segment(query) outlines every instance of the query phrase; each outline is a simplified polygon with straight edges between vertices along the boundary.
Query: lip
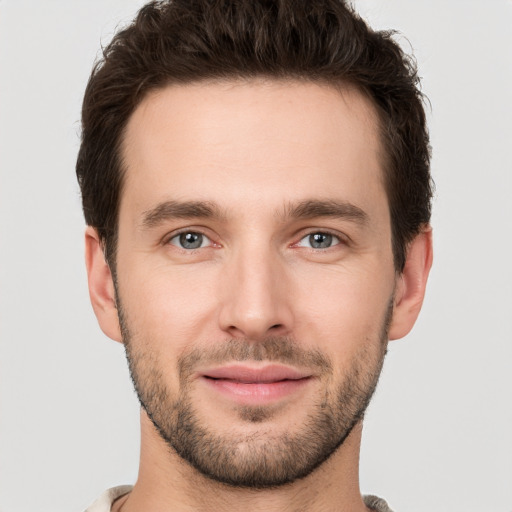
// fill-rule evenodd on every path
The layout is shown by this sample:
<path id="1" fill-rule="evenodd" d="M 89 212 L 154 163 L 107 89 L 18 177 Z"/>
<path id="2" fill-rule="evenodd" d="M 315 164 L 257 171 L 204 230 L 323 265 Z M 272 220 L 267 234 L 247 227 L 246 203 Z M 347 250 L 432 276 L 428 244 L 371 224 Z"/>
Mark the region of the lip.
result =
<path id="1" fill-rule="evenodd" d="M 260 367 L 253 367 L 236 364 L 218 368 L 209 369 L 202 372 L 203 376 L 213 379 L 219 379 L 236 381 L 244 383 L 269 383 L 286 380 L 297 380 L 312 376 L 311 375 L 293 368 L 282 365 L 271 364 Z"/>
<path id="2" fill-rule="evenodd" d="M 312 374 L 282 365 L 270 364 L 260 367 L 254 367 L 236 364 L 204 370 L 200 375 L 200 379 L 211 390 L 237 403 L 259 405 L 274 402 L 285 398 L 295 393 L 312 380 Z"/>

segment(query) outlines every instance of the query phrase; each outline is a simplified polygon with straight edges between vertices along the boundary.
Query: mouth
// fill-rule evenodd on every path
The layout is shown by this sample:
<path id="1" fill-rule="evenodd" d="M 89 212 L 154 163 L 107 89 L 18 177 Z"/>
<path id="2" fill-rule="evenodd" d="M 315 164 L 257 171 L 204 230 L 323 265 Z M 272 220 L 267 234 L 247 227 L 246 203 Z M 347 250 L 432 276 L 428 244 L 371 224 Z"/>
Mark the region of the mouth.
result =
<path id="1" fill-rule="evenodd" d="M 287 397 L 297 392 L 314 378 L 311 374 L 290 367 L 279 365 L 267 365 L 260 367 L 252 367 L 244 365 L 234 365 L 217 368 L 209 369 L 200 374 L 200 379 L 213 391 L 229 399 L 238 403 L 260 405 L 277 401 Z"/>

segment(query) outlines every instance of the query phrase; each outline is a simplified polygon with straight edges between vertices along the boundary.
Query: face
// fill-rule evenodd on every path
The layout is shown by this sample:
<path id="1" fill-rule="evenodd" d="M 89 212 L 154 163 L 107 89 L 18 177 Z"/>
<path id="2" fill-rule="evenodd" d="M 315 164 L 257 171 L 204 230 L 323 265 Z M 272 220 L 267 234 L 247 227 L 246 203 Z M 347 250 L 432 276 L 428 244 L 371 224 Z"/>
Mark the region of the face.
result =
<path id="1" fill-rule="evenodd" d="M 386 349 L 387 329 L 392 318 L 396 276 L 392 258 L 390 218 L 384 186 L 376 115 L 368 101 L 355 90 L 338 91 L 318 84 L 261 82 L 176 85 L 149 95 L 137 109 L 128 123 L 123 149 L 126 173 L 120 208 L 116 276 L 117 306 L 132 377 L 143 407 L 168 445 L 204 475 L 233 485 L 260 487 L 279 485 L 307 475 L 331 456 L 362 416 L 376 384 Z"/>

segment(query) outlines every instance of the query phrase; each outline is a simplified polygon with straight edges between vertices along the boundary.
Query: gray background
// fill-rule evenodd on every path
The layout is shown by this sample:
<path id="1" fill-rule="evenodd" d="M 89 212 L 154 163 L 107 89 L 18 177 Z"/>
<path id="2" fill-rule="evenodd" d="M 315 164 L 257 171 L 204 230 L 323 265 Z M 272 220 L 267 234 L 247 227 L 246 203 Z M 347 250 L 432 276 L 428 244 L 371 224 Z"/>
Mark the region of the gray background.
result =
<path id="1" fill-rule="evenodd" d="M 356 0 L 357 9 L 378 28 L 395 28 L 407 36 L 400 38 L 405 48 L 414 48 L 432 107 L 429 117 L 434 150 L 433 171 L 437 184 L 433 223 L 435 230 L 435 263 L 422 316 L 409 338 L 392 343 L 377 395 L 367 415 L 361 459 L 361 490 L 384 496 L 398 512 L 471 512 L 512 511 L 512 189 L 512 2 L 508 0 L 465 1 L 443 0 Z M 132 0 L 0 0 L 0 508 L 0 512 L 79 512 L 106 487 L 135 481 L 138 455 L 138 405 L 129 380 L 121 346 L 105 338 L 97 326 L 88 298 L 83 257 L 83 222 L 73 168 L 78 145 L 80 99 L 101 41 L 108 42 L 116 26 L 131 18 L 143 2 Z"/>

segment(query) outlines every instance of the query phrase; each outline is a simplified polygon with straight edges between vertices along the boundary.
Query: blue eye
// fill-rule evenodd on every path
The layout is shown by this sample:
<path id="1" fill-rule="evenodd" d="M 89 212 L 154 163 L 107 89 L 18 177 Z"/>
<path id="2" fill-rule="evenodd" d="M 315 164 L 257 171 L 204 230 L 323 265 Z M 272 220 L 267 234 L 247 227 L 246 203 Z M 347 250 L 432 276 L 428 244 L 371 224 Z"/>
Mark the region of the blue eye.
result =
<path id="1" fill-rule="evenodd" d="M 301 239 L 297 245 L 303 247 L 307 247 L 315 249 L 326 249 L 341 243 L 339 238 L 329 233 L 321 232 L 315 232 L 308 235 Z"/>
<path id="2" fill-rule="evenodd" d="M 169 239 L 169 243 L 183 249 L 190 250 L 196 249 L 209 246 L 211 242 L 208 237 L 200 233 L 196 232 L 183 232 Z"/>

